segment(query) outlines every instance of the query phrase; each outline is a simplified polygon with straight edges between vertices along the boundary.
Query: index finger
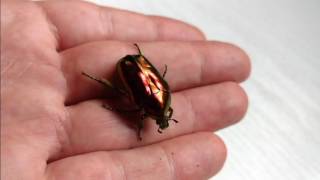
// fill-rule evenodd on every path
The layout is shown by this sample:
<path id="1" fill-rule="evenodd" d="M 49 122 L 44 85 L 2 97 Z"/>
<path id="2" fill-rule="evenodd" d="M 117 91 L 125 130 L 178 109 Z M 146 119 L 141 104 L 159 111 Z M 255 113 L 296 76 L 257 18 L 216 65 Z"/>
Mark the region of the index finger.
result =
<path id="1" fill-rule="evenodd" d="M 158 16 L 149 16 L 128 11 L 95 5 L 87 2 L 75 1 L 46 1 L 42 2 L 38 2 L 47 14 L 48 19 L 57 29 L 59 40 L 60 50 L 69 48 L 88 42 L 100 40 L 105 40 L 140 41 L 169 40 L 204 40 L 205 38 L 202 32 L 193 26 L 180 21 Z"/>

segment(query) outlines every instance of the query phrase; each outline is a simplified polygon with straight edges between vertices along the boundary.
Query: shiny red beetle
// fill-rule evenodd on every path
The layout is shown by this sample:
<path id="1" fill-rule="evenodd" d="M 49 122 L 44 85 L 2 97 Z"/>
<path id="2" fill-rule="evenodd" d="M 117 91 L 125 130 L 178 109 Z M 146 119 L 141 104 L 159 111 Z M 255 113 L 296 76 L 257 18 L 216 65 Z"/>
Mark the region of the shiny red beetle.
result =
<path id="1" fill-rule="evenodd" d="M 169 121 L 172 120 L 177 123 L 178 121 L 171 118 L 173 114 L 173 109 L 170 107 L 171 103 L 171 94 L 170 89 L 168 84 L 164 78 L 167 70 L 167 66 L 165 66 L 165 70 L 162 76 L 158 71 L 147 59 L 142 53 L 138 45 L 134 44 L 137 48 L 140 54 L 136 55 L 127 55 L 118 61 L 117 66 L 117 72 L 120 79 L 121 84 L 123 88 L 117 87 L 115 86 L 107 80 L 102 78 L 96 78 L 88 74 L 83 72 L 82 74 L 114 90 L 119 93 L 127 96 L 135 103 L 138 108 L 133 111 L 141 111 L 141 116 L 138 122 L 138 137 L 141 141 L 141 137 L 140 133 L 143 127 L 143 121 L 146 117 L 150 117 L 155 120 L 159 127 L 157 132 L 162 133 L 161 129 L 162 130 L 169 126 Z M 104 106 L 108 109 L 113 109 L 108 107 Z M 120 112 L 123 110 L 116 110 Z"/>

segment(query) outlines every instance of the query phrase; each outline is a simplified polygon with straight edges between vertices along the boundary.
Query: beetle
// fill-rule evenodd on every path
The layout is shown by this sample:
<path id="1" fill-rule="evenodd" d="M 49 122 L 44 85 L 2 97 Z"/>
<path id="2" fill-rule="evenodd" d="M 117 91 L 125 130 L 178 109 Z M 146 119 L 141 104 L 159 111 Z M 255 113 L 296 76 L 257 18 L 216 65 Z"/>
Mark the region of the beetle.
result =
<path id="1" fill-rule="evenodd" d="M 111 82 L 103 78 L 97 78 L 86 73 L 82 71 L 82 74 L 93 80 L 97 81 L 107 87 L 112 89 L 120 94 L 127 96 L 138 108 L 130 111 L 140 112 L 141 115 L 138 121 L 138 136 L 139 140 L 142 140 L 141 135 L 141 131 L 143 128 L 143 121 L 146 117 L 150 117 L 155 120 L 158 126 L 158 132 L 161 133 L 165 129 L 169 127 L 169 121 L 171 120 L 178 124 L 178 120 L 171 118 L 173 114 L 173 110 L 171 106 L 171 95 L 170 88 L 168 84 L 164 78 L 166 74 L 167 70 L 167 66 L 165 64 L 165 69 L 162 75 L 159 72 L 142 53 L 138 45 L 139 44 L 134 43 L 137 49 L 139 54 L 133 55 L 127 55 L 119 60 L 116 66 L 116 72 L 119 78 L 122 87 L 113 85 Z M 110 110 L 114 110 L 114 108 L 109 107 L 104 105 L 104 107 Z M 127 111 L 125 110 L 116 109 L 119 112 Z"/>

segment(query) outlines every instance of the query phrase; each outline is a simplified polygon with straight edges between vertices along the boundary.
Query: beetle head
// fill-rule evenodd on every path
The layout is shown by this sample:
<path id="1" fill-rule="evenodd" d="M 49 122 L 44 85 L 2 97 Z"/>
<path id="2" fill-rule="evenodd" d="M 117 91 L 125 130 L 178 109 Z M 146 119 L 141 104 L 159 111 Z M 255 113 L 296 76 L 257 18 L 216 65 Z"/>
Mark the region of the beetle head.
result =
<path id="1" fill-rule="evenodd" d="M 168 126 L 169 128 L 169 121 L 171 120 L 175 122 L 176 123 L 178 123 L 178 121 L 174 119 L 171 118 L 173 113 L 173 110 L 170 106 L 167 111 L 165 111 L 164 115 L 162 117 L 158 117 L 156 120 L 156 122 L 159 126 L 158 132 L 162 133 L 161 132 L 160 129 L 162 129 L 162 130 L 167 128 Z"/>
<path id="2" fill-rule="evenodd" d="M 167 129 L 165 128 L 169 127 L 169 123 L 167 118 L 163 118 L 161 119 L 157 119 L 157 124 L 158 124 L 160 129 Z"/>

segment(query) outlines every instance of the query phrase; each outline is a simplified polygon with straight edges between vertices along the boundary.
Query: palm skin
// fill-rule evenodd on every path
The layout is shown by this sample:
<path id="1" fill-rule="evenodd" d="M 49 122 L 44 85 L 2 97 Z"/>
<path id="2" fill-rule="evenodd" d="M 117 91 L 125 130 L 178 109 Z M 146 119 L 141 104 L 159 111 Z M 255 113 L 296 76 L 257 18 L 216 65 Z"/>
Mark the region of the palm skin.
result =
<path id="1" fill-rule="evenodd" d="M 244 115 L 247 108 L 247 97 L 238 83 L 247 78 L 250 70 L 249 60 L 246 54 L 238 48 L 227 43 L 206 41 L 202 33 L 195 28 L 182 22 L 155 16 L 147 16 L 116 9 L 101 7 L 87 3 L 74 1 L 40 2 L 13 2 L 1 1 L 1 179 L 57 179 L 62 180 L 79 179 L 83 180 L 94 179 L 206 179 L 217 173 L 223 165 L 226 155 L 226 149 L 222 141 L 211 132 L 238 122 Z M 157 133 L 157 127 L 154 121 L 146 119 L 141 142 L 137 141 L 135 129 L 131 128 L 127 121 L 117 114 L 102 108 L 104 88 L 81 75 L 81 71 L 92 72 L 98 77 L 109 78 L 114 72 L 116 62 L 126 54 L 137 54 L 132 42 L 138 42 L 146 57 L 159 69 L 167 63 L 168 71 L 166 78 L 172 90 L 172 104 L 175 119 L 179 119 L 179 124 L 172 125 L 161 134 Z"/>

